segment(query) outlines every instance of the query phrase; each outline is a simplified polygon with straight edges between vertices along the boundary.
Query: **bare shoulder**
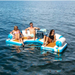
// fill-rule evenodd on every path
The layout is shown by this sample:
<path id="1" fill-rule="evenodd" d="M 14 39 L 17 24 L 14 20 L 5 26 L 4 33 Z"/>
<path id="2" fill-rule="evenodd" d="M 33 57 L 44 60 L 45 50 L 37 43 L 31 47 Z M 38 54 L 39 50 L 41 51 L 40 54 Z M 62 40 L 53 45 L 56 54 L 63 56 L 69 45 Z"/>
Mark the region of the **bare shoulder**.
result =
<path id="1" fill-rule="evenodd" d="M 40 30 L 40 28 L 36 27 L 33 28 L 36 29 Z"/>
<path id="2" fill-rule="evenodd" d="M 14 33 L 14 31 L 13 29 L 10 33 L 10 34 Z"/>
<path id="3" fill-rule="evenodd" d="M 33 27 L 36 28 L 38 27 Z"/>
<path id="4" fill-rule="evenodd" d="M 30 29 L 30 27 L 26 28 L 29 29 Z"/>
<path id="5" fill-rule="evenodd" d="M 56 35 L 53 36 L 56 37 Z"/>
<path id="6" fill-rule="evenodd" d="M 29 26 L 28 28 L 30 28 Z"/>
<path id="7" fill-rule="evenodd" d="M 18 31 L 20 32 L 19 28 Z"/>
<path id="8" fill-rule="evenodd" d="M 15 32 L 13 29 L 12 32 Z"/>
<path id="9" fill-rule="evenodd" d="M 37 29 L 39 27 L 34 27 L 34 29 Z"/>

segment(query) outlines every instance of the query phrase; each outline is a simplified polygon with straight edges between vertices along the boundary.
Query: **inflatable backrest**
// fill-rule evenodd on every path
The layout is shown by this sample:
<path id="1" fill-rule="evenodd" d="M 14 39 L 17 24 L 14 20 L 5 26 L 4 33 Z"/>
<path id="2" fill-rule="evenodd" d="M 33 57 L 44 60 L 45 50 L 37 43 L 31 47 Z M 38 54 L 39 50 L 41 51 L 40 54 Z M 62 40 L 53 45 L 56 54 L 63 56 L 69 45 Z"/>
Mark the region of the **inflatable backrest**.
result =
<path id="1" fill-rule="evenodd" d="M 27 31 L 27 35 L 25 31 L 26 30 L 22 30 L 23 37 L 24 35 L 25 37 L 30 35 L 30 31 L 28 29 Z M 46 32 L 46 29 L 39 29 L 41 30 L 36 30 L 36 35 L 38 32 L 38 31 L 42 32 Z"/>
<path id="2" fill-rule="evenodd" d="M 59 39 L 61 35 L 59 34 L 55 34 L 56 36 L 56 40 L 58 40 Z"/>
<path id="3" fill-rule="evenodd" d="M 23 37 L 24 35 L 26 37 L 30 35 L 30 33 L 28 29 L 27 31 L 27 35 L 25 30 L 24 30 L 22 30 Z"/>
<path id="4" fill-rule="evenodd" d="M 56 46 L 60 47 L 63 46 L 66 41 L 66 39 L 62 36 L 59 34 L 55 34 L 56 36 Z"/>
<path id="5" fill-rule="evenodd" d="M 39 31 L 46 32 L 48 30 L 44 29 L 40 29 Z"/>
<path id="6" fill-rule="evenodd" d="M 59 38 L 56 42 L 56 46 L 60 47 L 63 46 L 66 41 L 67 40 L 63 37 Z"/>

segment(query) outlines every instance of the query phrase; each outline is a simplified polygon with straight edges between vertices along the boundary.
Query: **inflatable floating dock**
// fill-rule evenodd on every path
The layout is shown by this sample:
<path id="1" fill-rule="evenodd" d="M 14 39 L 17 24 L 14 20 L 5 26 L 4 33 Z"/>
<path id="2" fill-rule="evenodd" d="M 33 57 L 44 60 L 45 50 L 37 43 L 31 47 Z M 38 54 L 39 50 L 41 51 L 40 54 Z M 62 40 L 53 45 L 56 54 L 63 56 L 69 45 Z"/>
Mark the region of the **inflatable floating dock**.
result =
<path id="1" fill-rule="evenodd" d="M 66 40 L 63 36 L 59 34 L 55 34 L 56 36 L 56 41 L 52 43 L 49 43 L 46 47 L 42 46 L 44 40 L 43 37 L 44 35 L 42 34 L 46 33 L 46 29 L 40 29 L 38 32 L 36 29 L 36 35 L 38 36 L 36 40 L 32 39 L 27 39 L 27 36 L 31 35 L 30 34 L 28 30 L 27 32 L 29 33 L 25 34 L 25 30 L 22 30 L 22 33 L 24 37 L 23 40 L 24 44 L 27 43 L 37 43 L 41 44 L 41 50 L 52 51 L 62 53 L 60 52 L 64 52 L 63 51 L 67 46 Z M 19 42 L 19 40 L 12 39 L 13 35 L 11 34 L 9 34 L 8 37 L 8 39 L 6 39 L 6 44 L 11 44 L 21 46 L 22 44 L 23 43 Z"/>

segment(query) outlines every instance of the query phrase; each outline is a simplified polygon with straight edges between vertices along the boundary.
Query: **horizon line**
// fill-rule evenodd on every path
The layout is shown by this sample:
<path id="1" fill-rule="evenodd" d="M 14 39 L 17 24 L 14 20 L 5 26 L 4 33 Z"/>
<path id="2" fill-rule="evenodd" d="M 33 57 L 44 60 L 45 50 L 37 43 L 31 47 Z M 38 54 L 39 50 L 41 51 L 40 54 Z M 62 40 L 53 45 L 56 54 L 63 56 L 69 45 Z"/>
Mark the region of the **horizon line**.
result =
<path id="1" fill-rule="evenodd" d="M 0 0 L 1 1 L 61 1 L 59 0 Z M 63 1 L 75 1 L 75 0 L 60 0 Z"/>

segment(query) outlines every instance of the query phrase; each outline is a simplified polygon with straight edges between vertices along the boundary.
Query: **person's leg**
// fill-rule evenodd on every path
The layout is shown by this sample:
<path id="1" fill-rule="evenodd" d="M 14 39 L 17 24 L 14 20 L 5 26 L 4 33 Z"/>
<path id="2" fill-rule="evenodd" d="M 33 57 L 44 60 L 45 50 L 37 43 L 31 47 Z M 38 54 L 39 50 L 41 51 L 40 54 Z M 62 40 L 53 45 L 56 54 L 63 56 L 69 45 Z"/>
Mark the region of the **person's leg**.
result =
<path id="1" fill-rule="evenodd" d="M 35 34 L 36 36 L 36 32 L 34 31 L 33 37 L 34 41 L 36 39 Z"/>
<path id="2" fill-rule="evenodd" d="M 46 40 L 45 47 L 48 43 L 49 37 L 46 37 Z"/>
<path id="3" fill-rule="evenodd" d="M 31 36 L 28 36 L 27 39 L 31 39 Z"/>
<path id="4" fill-rule="evenodd" d="M 34 34 L 30 34 L 27 38 L 28 39 L 33 39 L 34 38 Z"/>
<path id="5" fill-rule="evenodd" d="M 47 36 L 45 34 L 44 37 L 44 41 L 43 45 L 45 45 L 46 40 Z"/>
<path id="6" fill-rule="evenodd" d="M 52 41 L 52 39 L 48 38 L 48 42 L 51 43 Z"/>
<path id="7" fill-rule="evenodd" d="M 47 44 L 52 42 L 52 41 L 48 36 L 46 40 L 45 46 L 47 46 Z"/>
<path id="8" fill-rule="evenodd" d="M 23 39 L 21 37 L 19 40 L 23 45 L 24 47 Z"/>

